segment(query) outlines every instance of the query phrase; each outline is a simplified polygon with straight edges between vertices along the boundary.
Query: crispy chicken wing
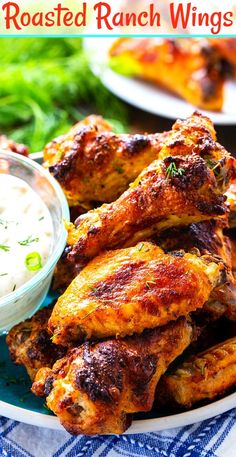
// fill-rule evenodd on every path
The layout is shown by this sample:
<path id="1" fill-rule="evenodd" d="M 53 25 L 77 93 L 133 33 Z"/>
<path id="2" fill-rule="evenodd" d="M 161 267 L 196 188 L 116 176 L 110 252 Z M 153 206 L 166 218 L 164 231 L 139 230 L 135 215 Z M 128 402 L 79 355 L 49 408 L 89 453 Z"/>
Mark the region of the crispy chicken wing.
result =
<path id="1" fill-rule="evenodd" d="M 52 306 L 40 310 L 31 318 L 13 327 L 7 336 L 6 341 L 7 342 L 12 360 L 17 364 L 24 365 L 32 381 L 33 380 L 38 370 L 42 367 L 52 367 L 56 360 L 64 356 L 66 351 L 64 347 L 53 344 L 47 329 L 47 323 L 52 311 Z"/>
<path id="2" fill-rule="evenodd" d="M 47 395 L 47 405 L 59 418 L 63 426 L 70 432 L 75 434 L 122 433 L 127 429 L 131 422 L 131 414 L 140 411 L 149 411 L 152 407 L 156 385 L 160 377 L 165 371 L 169 364 L 190 344 L 193 334 L 191 325 L 185 319 L 181 318 L 159 329 L 147 330 L 141 335 L 101 342 L 95 344 L 87 343 L 78 348 L 72 349 L 67 356 L 57 362 L 52 369 L 41 369 L 37 374 L 32 389 L 35 394 L 41 396 Z"/>
<path id="3" fill-rule="evenodd" d="M 99 252 L 105 249 L 114 249 L 120 246 L 133 245 L 138 241 L 149 237 L 170 227 L 184 225 L 209 219 L 218 216 L 223 216 L 228 212 L 224 203 L 225 198 L 221 193 L 221 174 L 216 177 L 214 173 L 200 156 L 193 154 L 185 157 L 168 157 L 162 161 L 158 160 L 153 162 L 149 167 L 145 169 L 125 193 L 113 203 L 104 205 L 81 216 L 76 221 L 76 225 L 68 224 L 68 237 L 67 241 L 72 250 L 66 255 L 70 261 L 80 263 L 95 257 Z M 222 172 L 226 171 L 223 166 Z"/>
<path id="4" fill-rule="evenodd" d="M 219 111 L 222 109 L 223 101 L 223 92 L 224 78 L 218 51 L 206 40 L 187 39 L 187 38 L 175 40 L 155 38 L 121 38 L 116 41 L 111 48 L 110 53 L 110 65 L 113 70 L 126 75 L 140 78 L 152 82 L 169 90 L 178 95 L 197 107 L 208 110 Z"/>
<path id="5" fill-rule="evenodd" d="M 166 157 L 170 155 L 186 155 L 194 152 L 200 155 L 208 157 L 212 160 L 218 161 L 226 157 L 226 151 L 216 142 L 216 135 L 212 122 L 206 117 L 196 112 L 184 121 L 178 120 L 173 126 L 172 130 L 163 134 L 143 135 L 116 135 L 110 131 L 110 126 L 98 116 L 90 116 L 74 126 L 67 134 L 56 139 L 46 146 L 44 152 L 44 165 L 49 168 L 54 177 L 59 181 L 67 196 L 71 209 L 79 204 L 83 207 L 89 209 L 95 206 L 95 203 L 111 202 L 120 196 L 128 187 L 129 183 L 133 181 L 145 167 L 151 163 L 154 159 Z"/>
<path id="6" fill-rule="evenodd" d="M 67 290 L 58 300 L 49 319 L 49 330 L 54 334 L 53 342 L 57 344 L 70 345 L 76 342 L 91 338 L 101 338 L 118 335 L 123 336 L 141 332 L 146 328 L 153 328 L 157 326 L 164 325 L 170 321 L 202 307 L 208 299 L 211 292 L 224 278 L 224 269 L 222 263 L 215 263 L 213 258 L 207 256 L 200 257 L 182 252 L 167 255 L 153 243 L 143 242 L 134 247 L 107 252 L 90 262 L 73 281 Z"/>
<path id="7" fill-rule="evenodd" d="M 171 372 L 163 376 L 157 388 L 156 397 L 158 402 L 174 406 L 178 405 L 189 409 L 195 403 L 204 399 L 213 399 L 218 396 L 223 394 L 228 390 L 236 385 L 236 336 L 207 350 L 199 354 L 190 357 Z"/>
<path id="8" fill-rule="evenodd" d="M 79 204 L 88 208 L 94 206 L 93 202 L 111 202 L 119 196 L 137 176 L 144 167 L 157 157 L 162 144 L 162 140 L 166 134 L 140 135 L 114 134 L 107 123 L 97 116 L 91 116 L 77 124 L 65 135 L 58 138 L 47 145 L 44 151 L 44 164 L 60 183 L 68 199 L 70 206 Z"/>

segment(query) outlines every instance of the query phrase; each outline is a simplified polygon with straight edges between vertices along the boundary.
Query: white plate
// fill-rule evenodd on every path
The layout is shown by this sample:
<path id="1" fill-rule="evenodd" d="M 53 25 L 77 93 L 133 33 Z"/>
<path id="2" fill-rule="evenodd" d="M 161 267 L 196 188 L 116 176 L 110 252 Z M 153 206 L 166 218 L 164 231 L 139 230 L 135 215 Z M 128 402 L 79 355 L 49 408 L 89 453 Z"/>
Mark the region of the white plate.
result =
<path id="1" fill-rule="evenodd" d="M 236 392 L 224 398 L 206 406 L 182 413 L 164 417 L 140 420 L 134 420 L 130 428 L 124 433 L 128 434 L 154 432 L 175 428 L 193 424 L 213 417 L 223 413 L 236 407 Z M 57 430 L 64 430 L 57 417 L 28 410 L 24 408 L 17 407 L 6 402 L 0 401 L 0 414 L 11 419 L 28 424 Z"/>
<path id="2" fill-rule="evenodd" d="M 84 39 L 84 47 L 88 53 L 89 58 L 91 63 L 91 67 L 95 74 L 99 76 L 106 87 L 112 92 L 119 97 L 132 105 L 151 113 L 172 119 L 184 118 L 192 114 L 196 107 L 168 92 L 151 84 L 131 78 L 125 77 L 114 72 L 107 67 L 107 60 L 108 50 L 112 43 L 113 38 L 99 38 L 100 39 L 88 38 Z M 201 110 L 202 113 L 210 117 L 215 124 L 226 124 L 231 125 L 236 124 L 236 82 L 232 81 L 228 81 L 225 85 L 225 99 L 223 109 L 221 113 Z"/>

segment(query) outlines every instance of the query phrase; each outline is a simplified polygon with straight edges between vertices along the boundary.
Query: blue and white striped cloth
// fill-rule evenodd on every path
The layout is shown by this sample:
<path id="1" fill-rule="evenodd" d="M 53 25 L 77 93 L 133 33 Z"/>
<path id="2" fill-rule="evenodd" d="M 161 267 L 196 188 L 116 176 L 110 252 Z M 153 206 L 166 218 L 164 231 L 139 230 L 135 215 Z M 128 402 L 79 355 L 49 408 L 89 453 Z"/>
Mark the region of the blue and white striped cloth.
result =
<path id="1" fill-rule="evenodd" d="M 236 457 L 236 408 L 222 415 L 197 424 L 163 432 L 146 434 L 115 436 L 74 437 L 65 432 L 40 428 L 15 422 L 0 416 L 0 457 L 99 457 L 108 457 L 123 456 L 132 457 L 136 456 L 149 457 Z"/>

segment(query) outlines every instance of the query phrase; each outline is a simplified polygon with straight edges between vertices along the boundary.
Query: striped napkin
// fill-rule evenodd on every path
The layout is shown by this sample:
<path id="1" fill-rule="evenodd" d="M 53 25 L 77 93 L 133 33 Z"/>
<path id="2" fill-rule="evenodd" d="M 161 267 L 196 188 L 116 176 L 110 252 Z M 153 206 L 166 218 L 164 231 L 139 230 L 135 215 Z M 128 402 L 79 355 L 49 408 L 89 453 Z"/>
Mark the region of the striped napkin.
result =
<path id="1" fill-rule="evenodd" d="M 55 431 L 19 423 L 6 418 L 0 417 L 0 457 L 104 457 L 127 456 L 132 457 L 136 456 L 155 457 L 236 457 L 236 408 L 223 415 L 192 425 L 156 433 L 134 435 L 81 437 L 74 437 L 63 431 Z"/>

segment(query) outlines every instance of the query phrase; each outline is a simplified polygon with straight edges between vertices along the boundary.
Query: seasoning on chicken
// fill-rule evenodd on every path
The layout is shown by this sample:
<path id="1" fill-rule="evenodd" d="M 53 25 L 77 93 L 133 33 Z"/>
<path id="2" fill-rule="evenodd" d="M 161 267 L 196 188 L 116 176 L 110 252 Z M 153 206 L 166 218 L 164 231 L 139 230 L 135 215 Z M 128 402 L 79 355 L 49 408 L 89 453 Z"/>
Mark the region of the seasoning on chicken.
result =
<path id="1" fill-rule="evenodd" d="M 146 331 L 141 335 L 137 335 L 123 339 L 115 339 L 97 343 L 86 343 L 78 348 L 73 349 L 62 359 L 55 363 L 52 369 L 42 368 L 37 374 L 31 391 L 37 395 L 47 397 L 46 401 L 47 405 L 59 418 L 66 430 L 73 434 L 122 433 L 128 428 L 132 420 L 132 413 L 151 410 L 154 398 L 156 384 L 169 365 L 191 342 L 193 335 L 192 326 L 185 319 L 181 318 L 164 327 Z"/>

